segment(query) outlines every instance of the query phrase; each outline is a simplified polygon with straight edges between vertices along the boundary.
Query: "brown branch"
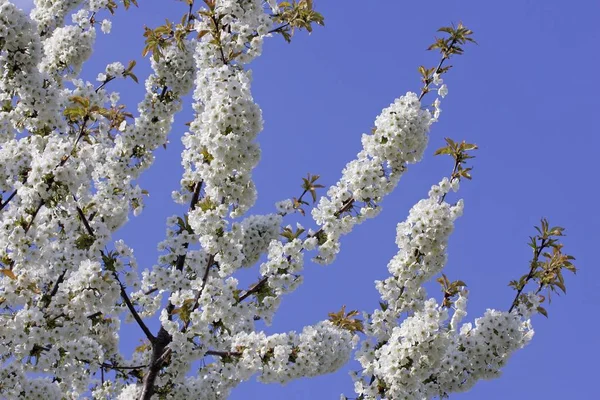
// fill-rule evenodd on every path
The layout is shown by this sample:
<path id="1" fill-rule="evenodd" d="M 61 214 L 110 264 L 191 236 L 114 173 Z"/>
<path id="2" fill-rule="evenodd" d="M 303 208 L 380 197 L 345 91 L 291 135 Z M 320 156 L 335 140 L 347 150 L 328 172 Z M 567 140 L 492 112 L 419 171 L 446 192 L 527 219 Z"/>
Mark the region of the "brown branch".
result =
<path id="1" fill-rule="evenodd" d="M 201 190 L 203 183 L 203 181 L 199 181 L 195 186 L 195 188 L 189 208 L 191 211 L 195 210 L 197 204 L 199 200 Z"/>
<path id="2" fill-rule="evenodd" d="M 144 333 L 148 339 L 152 342 L 156 339 L 142 319 L 133 305 L 126 292 L 125 287 L 120 280 L 117 273 L 113 271 L 113 275 L 120 287 L 120 293 L 122 298 L 133 317 Z"/>
<path id="3" fill-rule="evenodd" d="M 457 157 L 455 160 L 455 162 L 451 176 L 450 181 L 451 183 L 453 179 L 459 179 L 460 182 L 460 176 L 456 177 L 455 176 L 456 172 L 457 172 L 459 167 L 460 167 L 461 160 Z M 446 197 L 447 193 L 444 193 L 439 200 L 438 203 L 439 204 L 441 205 L 444 201 Z"/>
<path id="4" fill-rule="evenodd" d="M 59 285 L 63 283 L 67 270 L 66 268 L 59 276 L 53 287 L 51 291 L 45 299 L 45 303 L 43 308 L 47 308 L 51 302 L 53 297 L 58 293 Z M 86 229 L 91 236 L 95 236 L 94 232 L 86 218 L 82 210 L 77 206 L 76 208 L 80 218 L 82 221 Z M 74 195 L 73 198 L 77 201 Z"/>
<path id="5" fill-rule="evenodd" d="M 528 274 L 522 287 L 519 288 L 511 305 L 508 311 L 509 313 L 513 311 L 514 308 L 518 305 L 520 296 L 525 287 L 533 277 L 538 267 L 538 260 L 543 251 L 546 247 L 547 243 L 543 237 L 541 240 L 540 246 L 534 254 L 534 257 L 531 262 L 530 270 Z M 536 293 L 539 293 L 540 287 Z"/>
<path id="6" fill-rule="evenodd" d="M 96 93 L 104 87 L 110 82 L 115 79 L 117 79 L 113 76 L 108 76 L 101 85 L 98 86 L 95 90 Z"/>
<path id="7" fill-rule="evenodd" d="M 170 353 L 170 349 L 165 350 L 167 346 L 171 343 L 172 339 L 171 335 L 161 326 L 161 327 L 156 337 L 151 341 L 152 345 L 152 351 L 151 358 L 148 370 L 144 378 L 142 392 L 140 396 L 140 400 L 150 400 L 154 393 L 155 392 L 154 383 L 163 364 L 166 358 Z"/>
<path id="8" fill-rule="evenodd" d="M 290 23 L 288 22 L 284 24 L 279 26 L 278 27 L 273 29 L 269 31 L 268 30 L 268 34 L 273 33 L 278 33 L 283 30 L 287 27 L 290 26 Z"/>
<path id="9" fill-rule="evenodd" d="M 168 86 L 164 85 L 166 86 L 163 86 L 161 93 L 159 96 L 159 101 L 163 101 L 168 89 Z"/>
<path id="10" fill-rule="evenodd" d="M 195 311 L 199 305 L 199 300 L 207 283 L 209 275 L 210 269 L 214 262 L 214 256 L 210 255 L 205 271 L 203 276 L 202 285 L 195 297 L 194 303 L 191 309 L 191 312 Z M 183 334 L 187 330 L 192 320 L 188 320 L 184 325 L 181 331 Z"/>
<path id="11" fill-rule="evenodd" d="M 121 366 L 110 363 L 105 363 L 105 362 L 101 364 L 102 367 L 115 370 L 133 370 L 142 369 L 148 367 L 148 365 L 127 366 Z"/>
<path id="12" fill-rule="evenodd" d="M 93 319 L 102 315 L 102 312 L 97 312 L 87 316 L 86 318 L 91 319 Z"/>
<path id="13" fill-rule="evenodd" d="M 423 87 L 419 97 L 418 99 L 420 102 L 428 91 L 429 87 L 433 81 L 433 80 L 434 79 L 430 78 L 425 81 L 425 86 Z M 445 51 L 435 70 L 434 74 L 440 73 L 439 72 L 443 66 L 444 62 L 450 58 L 450 54 L 446 53 Z M 449 49 L 452 49 L 457 42 L 455 38 L 450 42 Z"/>
<path id="14" fill-rule="evenodd" d="M 59 163 L 55 168 L 61 167 L 65 165 L 65 164 L 70 158 L 73 153 L 76 149 L 77 145 L 83 136 L 84 136 L 85 132 L 86 125 L 89 120 L 89 115 L 86 115 L 83 120 L 80 130 L 76 139 L 69 154 L 66 155 L 62 157 L 61 161 Z"/>
<path id="15" fill-rule="evenodd" d="M 241 295 L 236 303 L 237 305 L 253 294 L 257 292 L 267 283 L 268 279 L 268 277 L 263 277 L 260 281 L 256 283 L 253 287 L 248 290 L 242 296 Z"/>
<path id="16" fill-rule="evenodd" d="M 193 12 L 194 0 L 193 0 L 189 2 L 188 20 L 188 26 L 195 18 Z"/>
<path id="17" fill-rule="evenodd" d="M 25 229 L 25 234 L 27 234 L 30 229 L 31 228 L 36 217 L 40 210 L 43 206 L 46 203 L 42 200 L 37 207 L 33 214 L 31 219 L 27 225 Z"/>
<path id="18" fill-rule="evenodd" d="M 115 370 L 133 370 L 140 369 L 148 367 L 148 365 L 126 366 L 122 366 L 112 363 L 103 362 L 99 364 L 101 368 L 103 368 Z M 85 363 L 92 365 L 96 363 L 90 360 L 84 359 L 75 358 L 77 361 Z M 41 348 L 44 350 L 48 351 L 50 349 Z"/>
<path id="19" fill-rule="evenodd" d="M 239 352 L 217 351 L 213 350 L 209 350 L 204 354 L 206 355 L 222 357 L 241 357 L 243 353 Z"/>
<path id="20" fill-rule="evenodd" d="M 225 56 L 223 49 L 223 47 L 220 41 L 220 37 L 219 36 L 218 38 L 216 34 L 213 34 L 213 37 L 215 40 L 219 49 L 219 50 L 223 64 L 228 65 L 228 62 Z M 217 32 L 220 30 L 219 23 L 215 16 L 213 15 L 210 17 L 215 27 L 215 32 Z"/>
<path id="21" fill-rule="evenodd" d="M 162 325 L 156 336 L 150 339 L 152 346 L 152 352 L 150 364 L 143 381 L 143 387 L 140 400 L 150 400 L 155 391 L 154 384 L 161 368 L 170 351 L 167 347 L 172 341 L 172 337 Z M 190 202 L 189 209 L 191 211 L 195 210 L 200 197 L 203 181 L 196 182 L 192 198 Z M 183 270 L 187 254 L 178 256 L 176 263 L 176 267 L 179 271 Z M 170 320 L 175 306 L 169 301 L 166 309 L 169 315 Z M 212 263 L 209 263 L 205 272 L 202 290 L 208 278 L 208 272 Z M 183 243 L 186 250 L 189 246 L 189 243 Z"/>
<path id="22" fill-rule="evenodd" d="M 63 283 L 64 282 L 64 278 L 66 274 L 67 270 L 65 269 L 59 276 L 52 289 L 45 301 L 46 304 L 45 304 L 43 308 L 47 308 L 50 304 L 52 300 L 53 297 L 57 294 L 59 287 L 59 285 Z M 44 299 L 44 297 L 41 298 Z"/>
<path id="23" fill-rule="evenodd" d="M 17 190 L 15 189 L 5 202 L 3 204 L 0 200 L 0 211 L 2 211 L 10 202 L 15 196 L 17 194 Z"/>
<path id="24" fill-rule="evenodd" d="M 94 236 L 95 236 L 95 234 L 83 212 L 83 210 L 78 206 L 76 206 L 76 209 L 79 216 L 83 223 L 85 228 L 89 235 Z M 76 197 L 74 196 L 73 196 L 74 198 Z"/>

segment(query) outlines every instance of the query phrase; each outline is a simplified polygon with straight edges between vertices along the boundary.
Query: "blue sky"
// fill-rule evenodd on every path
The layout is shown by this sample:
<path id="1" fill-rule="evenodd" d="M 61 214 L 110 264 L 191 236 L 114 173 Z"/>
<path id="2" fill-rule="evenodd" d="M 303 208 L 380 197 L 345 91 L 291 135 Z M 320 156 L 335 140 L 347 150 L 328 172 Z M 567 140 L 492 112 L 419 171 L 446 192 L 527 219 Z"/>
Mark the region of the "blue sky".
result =
<path id="1" fill-rule="evenodd" d="M 384 201 L 382 215 L 360 226 L 342 240 L 342 250 L 335 264 L 325 267 L 307 263 L 304 284 L 286 299 L 268 332 L 294 331 L 323 319 L 346 303 L 349 308 L 370 311 L 377 306 L 378 296 L 372 281 L 387 277 L 386 263 L 397 251 L 394 241 L 395 225 L 404 219 L 412 205 L 426 195 L 429 187 L 451 172 L 451 160 L 432 156 L 446 136 L 479 144 L 473 181 L 463 184 L 458 195 L 465 200 L 465 215 L 459 219 L 450 243 L 447 276 L 465 281 L 470 288 L 469 319 L 478 317 L 488 308 L 507 310 L 514 294 L 506 283 L 526 273 L 530 256 L 527 239 L 542 216 L 566 228 L 565 251 L 576 256 L 577 276 L 567 276 L 568 296 L 554 297 L 548 308 L 550 318 L 534 317 L 536 334 L 531 344 L 512 358 L 500 379 L 478 384 L 472 392 L 452 396 L 459 399 L 537 399 L 592 398 L 597 395 L 596 378 L 600 356 L 597 315 L 600 304 L 600 273 L 595 260 L 600 226 L 597 153 L 600 148 L 597 93 L 600 88 L 597 75 L 600 3 L 589 0 L 575 2 L 519 0 L 496 2 L 465 0 L 417 2 L 385 0 L 369 1 L 314 1 L 324 15 L 327 24 L 310 35 L 300 33 L 288 44 L 278 37 L 267 40 L 263 56 L 251 65 L 254 72 L 253 94 L 263 110 L 265 128 L 259 139 L 264 156 L 254 175 L 260 198 L 252 213 L 273 212 L 273 202 L 300 194 L 300 180 L 308 172 L 321 175 L 323 185 L 335 183 L 343 167 L 360 150 L 360 134 L 368 132 L 380 110 L 406 91 L 419 89 L 418 65 L 434 66 L 438 55 L 426 51 L 438 27 L 460 21 L 473 30 L 479 46 L 469 46 L 446 77 L 450 95 L 443 101 L 440 122 L 434 125 L 424 161 L 410 168 L 395 192 Z M 150 266 L 156 262 L 156 245 L 164 236 L 166 216 L 185 211 L 172 203 L 169 193 L 177 187 L 181 171 L 179 157 L 181 136 L 192 117 L 189 101 L 177 120 L 167 150 L 159 149 L 154 167 L 142 178 L 141 185 L 150 191 L 146 210 L 117 234 L 134 247 L 140 266 Z M 140 9 L 118 10 L 110 36 L 99 34 L 97 51 L 84 68 L 84 76 L 92 81 L 108 62 L 136 59 L 140 80 L 148 74 L 148 60 L 141 59 L 143 25 L 158 26 L 167 17 L 178 20 L 187 7 L 173 0 L 140 0 Z M 244 383 L 232 393 L 231 399 L 337 399 L 342 392 L 352 397 L 352 383 L 347 371 L 358 367 L 355 363 L 335 374 L 294 382 L 285 386 Z M 143 86 L 129 81 L 113 86 L 133 111 L 143 93 Z M 143 337 L 135 325 L 127 325 L 123 333 L 129 338 Z M 241 277 L 249 282 L 258 275 L 257 268 Z M 314 226 L 308 216 L 303 225 Z M 429 292 L 439 298 L 437 287 Z"/>

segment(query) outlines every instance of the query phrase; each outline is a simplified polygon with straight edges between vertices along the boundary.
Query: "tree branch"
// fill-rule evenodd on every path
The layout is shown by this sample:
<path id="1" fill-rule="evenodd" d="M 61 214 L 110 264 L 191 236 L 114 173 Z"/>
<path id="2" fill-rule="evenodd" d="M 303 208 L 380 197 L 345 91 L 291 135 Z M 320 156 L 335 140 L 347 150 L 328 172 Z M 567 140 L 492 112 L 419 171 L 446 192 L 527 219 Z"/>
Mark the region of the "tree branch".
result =
<path id="1" fill-rule="evenodd" d="M 511 305 L 508 311 L 509 313 L 513 311 L 514 308 L 518 305 L 520 296 L 525 287 L 528 283 L 533 277 L 538 266 L 538 260 L 543 251 L 546 247 L 547 243 L 543 237 L 541 240 L 540 246 L 534 254 L 534 258 L 532 259 L 529 272 L 522 287 L 519 288 Z M 541 285 L 536 293 L 540 293 L 539 292 L 542 288 Z"/>
<path id="2" fill-rule="evenodd" d="M 117 272 L 113 271 L 113 275 L 120 287 L 120 293 L 122 298 L 133 317 L 144 333 L 148 339 L 152 342 L 156 339 L 142 319 L 133 305 L 126 292 L 125 287 L 120 280 L 118 276 Z"/>
<path id="3" fill-rule="evenodd" d="M 3 204 L 0 200 L 0 211 L 2 211 L 5 207 L 5 206 L 9 204 L 12 199 L 14 198 L 17 193 L 17 192 L 16 188 L 4 203 Z"/>
<path id="4" fill-rule="evenodd" d="M 202 285 L 195 297 L 194 303 L 191 309 L 191 312 L 195 311 L 198 307 L 199 303 L 199 298 L 200 298 L 207 283 L 209 275 L 210 269 L 214 262 L 214 256 L 210 255 L 205 271 L 203 276 Z M 188 320 L 184 325 L 181 331 L 183 334 L 187 330 L 192 320 Z"/>
<path id="5" fill-rule="evenodd" d="M 263 277 L 260 281 L 256 283 L 253 287 L 248 290 L 241 296 L 239 298 L 236 304 L 240 303 L 253 294 L 257 292 L 267 283 L 268 279 L 268 277 Z"/>
<path id="6" fill-rule="evenodd" d="M 435 70 L 434 73 L 435 74 L 439 73 L 440 70 L 443 66 L 444 62 L 450 58 L 450 54 L 444 53 Z M 429 79 L 425 82 L 425 86 L 423 87 L 418 99 L 419 99 L 420 102 L 428 91 L 429 86 L 430 86 L 433 81 L 433 79 Z M 457 42 L 456 39 L 452 39 L 450 43 L 449 48 L 452 49 Z"/>
<path id="7" fill-rule="evenodd" d="M 206 355 L 222 357 L 238 357 L 242 356 L 242 352 L 236 352 L 220 351 L 210 350 L 205 353 Z"/>

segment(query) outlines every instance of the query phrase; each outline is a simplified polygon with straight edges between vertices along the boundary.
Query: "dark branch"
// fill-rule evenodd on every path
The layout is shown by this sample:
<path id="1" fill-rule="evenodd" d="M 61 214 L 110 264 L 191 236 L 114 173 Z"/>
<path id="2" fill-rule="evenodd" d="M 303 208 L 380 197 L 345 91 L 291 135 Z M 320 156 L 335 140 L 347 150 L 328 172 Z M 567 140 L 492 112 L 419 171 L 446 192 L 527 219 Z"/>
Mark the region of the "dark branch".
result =
<path id="1" fill-rule="evenodd" d="M 113 272 L 113 276 L 119 284 L 121 297 L 135 320 L 142 330 L 148 339 L 152 342 L 156 339 L 142 319 L 133 305 L 126 292 L 125 287 L 121 282 L 116 272 Z"/>
<path id="2" fill-rule="evenodd" d="M 237 302 L 238 303 L 240 303 L 253 294 L 257 292 L 267 283 L 268 279 L 268 277 L 264 277 L 257 283 L 245 293 L 241 296 L 239 298 Z"/>

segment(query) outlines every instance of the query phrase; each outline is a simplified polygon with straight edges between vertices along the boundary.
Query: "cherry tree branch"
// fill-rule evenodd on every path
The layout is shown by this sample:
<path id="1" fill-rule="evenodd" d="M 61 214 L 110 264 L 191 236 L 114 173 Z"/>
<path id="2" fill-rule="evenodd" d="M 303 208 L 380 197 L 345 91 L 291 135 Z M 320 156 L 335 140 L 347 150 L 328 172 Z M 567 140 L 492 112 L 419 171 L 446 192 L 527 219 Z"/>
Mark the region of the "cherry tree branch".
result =
<path id="1" fill-rule="evenodd" d="M 546 247 L 547 243 L 546 243 L 544 238 L 542 237 L 540 245 L 536 252 L 534 253 L 534 257 L 532 261 L 531 260 L 530 270 L 526 278 L 523 286 L 519 288 L 514 298 L 508 311 L 509 313 L 513 311 L 513 309 L 517 306 L 519 302 L 519 298 L 528 282 L 532 279 L 538 266 L 538 262 L 539 258 L 543 251 Z M 540 284 L 537 293 L 542 290 L 542 284 Z"/>
<path id="2" fill-rule="evenodd" d="M 434 74 L 438 74 L 442 68 L 446 60 L 450 59 L 450 55 L 446 52 L 444 52 L 436 68 L 435 69 Z M 427 93 L 428 93 L 428 89 L 431 84 L 433 81 L 433 79 L 429 79 L 425 81 L 425 86 L 423 87 L 418 99 L 419 99 L 420 102 Z M 450 50 L 451 49 L 457 44 L 457 40 L 456 39 L 452 39 L 449 45 Z"/>
<path id="3" fill-rule="evenodd" d="M 149 329 L 142 319 L 133 305 L 126 292 L 125 286 L 123 285 L 118 276 L 117 272 L 113 272 L 113 276 L 118 283 L 120 287 L 120 293 L 122 298 L 133 317 L 148 339 L 152 342 L 156 339 Z"/>

